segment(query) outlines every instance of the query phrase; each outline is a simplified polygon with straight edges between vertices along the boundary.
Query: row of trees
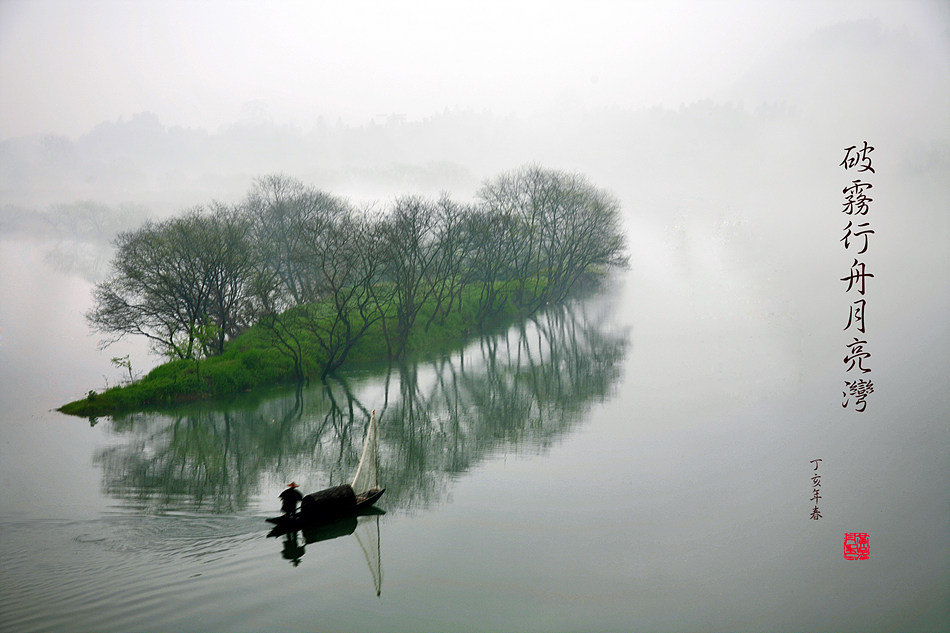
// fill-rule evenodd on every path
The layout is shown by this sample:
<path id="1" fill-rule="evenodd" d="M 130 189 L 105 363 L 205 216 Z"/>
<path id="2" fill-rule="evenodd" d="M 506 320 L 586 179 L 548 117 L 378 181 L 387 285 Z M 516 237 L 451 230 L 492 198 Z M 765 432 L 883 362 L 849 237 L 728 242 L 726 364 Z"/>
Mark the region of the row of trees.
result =
<path id="1" fill-rule="evenodd" d="M 473 203 L 460 203 L 444 196 L 436 200 L 413 197 L 397 198 L 385 212 L 358 210 L 347 201 L 280 175 L 261 177 L 241 203 L 231 206 L 215 204 L 120 234 L 110 276 L 95 287 L 94 307 L 87 316 L 94 329 L 107 335 L 106 344 L 131 333 L 148 337 L 157 349 L 173 358 L 194 359 L 223 352 L 226 341 L 252 324 L 261 323 L 272 334 L 273 344 L 293 358 L 298 376 L 303 377 L 306 347 L 316 344 L 325 362 L 324 374 L 335 371 L 370 327 L 379 326 L 391 358 L 403 357 L 413 328 L 428 328 L 461 308 L 464 292 L 478 294 L 479 319 L 489 319 L 513 301 L 527 314 L 547 303 L 563 300 L 584 274 L 624 262 L 618 201 L 579 175 L 528 166 L 485 183 Z M 515 293 L 498 291 L 504 284 L 515 286 Z"/>

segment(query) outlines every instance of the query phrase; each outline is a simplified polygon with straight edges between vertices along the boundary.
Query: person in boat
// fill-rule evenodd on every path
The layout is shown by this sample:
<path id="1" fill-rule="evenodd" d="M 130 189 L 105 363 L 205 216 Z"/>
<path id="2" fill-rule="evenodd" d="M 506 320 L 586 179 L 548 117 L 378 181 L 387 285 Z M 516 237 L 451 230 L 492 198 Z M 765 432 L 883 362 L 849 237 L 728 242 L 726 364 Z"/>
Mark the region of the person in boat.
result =
<path id="1" fill-rule="evenodd" d="M 282 503 L 282 511 L 286 517 L 296 515 L 298 503 L 302 500 L 303 496 L 297 489 L 299 487 L 295 482 L 291 482 L 283 492 L 279 496 Z"/>

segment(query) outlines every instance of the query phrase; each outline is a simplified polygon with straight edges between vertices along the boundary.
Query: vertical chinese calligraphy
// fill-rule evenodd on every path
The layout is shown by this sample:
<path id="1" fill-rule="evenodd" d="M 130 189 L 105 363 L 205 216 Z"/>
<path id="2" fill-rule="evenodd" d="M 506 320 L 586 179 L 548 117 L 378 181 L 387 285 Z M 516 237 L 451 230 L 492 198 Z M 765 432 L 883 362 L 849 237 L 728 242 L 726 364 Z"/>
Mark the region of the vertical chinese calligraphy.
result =
<path id="1" fill-rule="evenodd" d="M 853 330 L 860 333 L 862 337 L 854 336 L 845 346 L 847 350 L 843 360 L 846 367 L 845 372 L 851 379 L 844 381 L 845 388 L 842 392 L 842 409 L 851 406 L 858 412 L 865 412 L 867 405 L 867 398 L 875 390 L 872 381 L 863 375 L 871 372 L 869 346 L 863 335 L 867 332 L 865 319 L 867 306 L 866 293 L 869 279 L 875 276 L 867 270 L 866 263 L 858 258 L 867 254 L 870 243 L 870 236 L 876 234 L 867 218 L 873 200 L 868 194 L 874 184 L 862 180 L 863 176 L 852 180 L 841 190 L 844 197 L 842 213 L 849 217 L 840 240 L 853 259 L 848 275 L 839 279 L 847 285 L 845 292 L 851 294 L 852 301 L 844 331 Z M 854 170 L 856 176 L 866 172 L 875 173 L 870 155 L 875 149 L 865 140 L 860 150 L 856 144 L 844 149 L 845 155 L 839 165 L 847 171 Z"/>
<path id="2" fill-rule="evenodd" d="M 814 472 L 817 473 L 812 475 L 812 479 L 813 493 L 811 498 L 815 505 L 811 513 L 810 520 L 816 520 L 822 518 L 822 516 L 819 509 L 818 500 L 822 498 L 820 494 L 821 480 L 821 475 L 817 475 L 819 464 L 823 459 L 810 460 L 810 463 L 814 464 Z"/>

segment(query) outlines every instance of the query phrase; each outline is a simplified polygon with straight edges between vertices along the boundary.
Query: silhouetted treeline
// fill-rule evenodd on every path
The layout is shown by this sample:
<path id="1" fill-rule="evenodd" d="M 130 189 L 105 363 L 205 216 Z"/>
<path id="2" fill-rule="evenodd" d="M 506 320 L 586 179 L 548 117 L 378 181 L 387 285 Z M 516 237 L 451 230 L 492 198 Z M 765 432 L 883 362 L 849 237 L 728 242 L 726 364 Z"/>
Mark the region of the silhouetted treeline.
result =
<path id="1" fill-rule="evenodd" d="M 94 328 L 115 340 L 130 333 L 149 337 L 156 349 L 172 358 L 190 359 L 221 354 L 227 341 L 257 322 L 271 333 L 273 344 L 294 360 L 299 378 L 306 346 L 319 345 L 327 374 L 343 363 L 352 348 L 372 327 L 381 331 L 389 357 L 404 357 L 411 332 L 450 320 L 464 305 L 476 307 L 479 319 L 489 319 L 505 310 L 529 314 L 548 303 L 563 301 L 582 277 L 625 262 L 618 201 L 580 176 L 533 166 L 506 173 L 484 184 L 473 203 L 410 196 L 396 199 L 385 212 L 358 209 L 344 199 L 280 175 L 261 177 L 242 202 L 235 205 L 211 204 L 163 221 L 150 221 L 117 237 L 111 275 L 94 289 L 94 307 L 87 316 Z"/>

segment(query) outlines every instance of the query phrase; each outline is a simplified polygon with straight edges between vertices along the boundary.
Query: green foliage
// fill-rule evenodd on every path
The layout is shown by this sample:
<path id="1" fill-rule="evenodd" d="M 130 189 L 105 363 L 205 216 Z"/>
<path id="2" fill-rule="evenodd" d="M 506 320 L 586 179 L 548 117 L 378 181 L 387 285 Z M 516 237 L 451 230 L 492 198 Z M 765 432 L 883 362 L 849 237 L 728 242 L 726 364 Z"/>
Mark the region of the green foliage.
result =
<path id="1" fill-rule="evenodd" d="M 180 359 L 168 362 L 158 366 L 151 370 L 144 380 L 148 381 L 172 378 L 186 371 L 194 365 L 190 360 Z"/>

